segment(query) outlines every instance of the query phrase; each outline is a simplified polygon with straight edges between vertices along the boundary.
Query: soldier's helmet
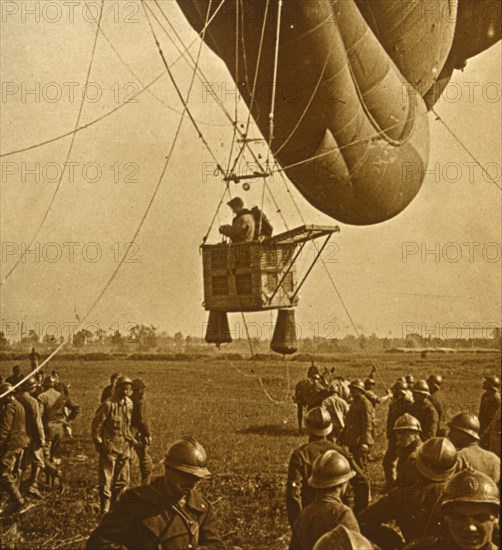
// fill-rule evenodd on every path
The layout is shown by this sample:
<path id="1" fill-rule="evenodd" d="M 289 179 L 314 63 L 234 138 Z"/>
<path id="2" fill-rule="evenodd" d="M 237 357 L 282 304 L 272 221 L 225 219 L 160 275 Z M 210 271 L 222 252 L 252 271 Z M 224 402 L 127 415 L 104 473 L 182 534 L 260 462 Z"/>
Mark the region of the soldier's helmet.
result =
<path id="1" fill-rule="evenodd" d="M 25 391 L 29 391 L 39 386 L 39 383 L 36 378 L 32 376 L 22 384 L 22 390 Z"/>
<path id="2" fill-rule="evenodd" d="M 135 392 L 136 391 L 146 388 L 146 386 L 144 382 L 141 379 L 137 378 L 132 381 L 132 388 Z"/>
<path id="3" fill-rule="evenodd" d="M 331 433 L 333 427 L 331 417 L 327 410 L 322 407 L 315 407 L 309 410 L 305 418 L 305 427 L 309 434 L 320 436 L 325 436 Z"/>
<path id="4" fill-rule="evenodd" d="M 497 515 L 500 505 L 499 490 L 496 483 L 486 475 L 478 471 L 471 468 L 467 468 L 462 470 L 451 478 L 446 485 L 443 493 L 441 507 L 443 511 L 447 511 L 448 507 L 454 503 L 476 503 L 492 505 Z"/>
<path id="5" fill-rule="evenodd" d="M 186 436 L 174 442 L 168 449 L 165 455 L 164 462 L 165 466 L 197 477 L 201 479 L 209 478 L 211 474 L 207 468 L 207 456 L 205 451 L 201 444 L 192 437 Z"/>
<path id="6" fill-rule="evenodd" d="M 393 428 L 394 431 L 405 430 L 410 430 L 418 432 L 422 431 L 421 430 L 421 425 L 418 419 L 417 419 L 409 413 L 405 413 L 405 414 L 399 417 L 395 422 Z"/>
<path id="7" fill-rule="evenodd" d="M 429 396 L 430 392 L 429 387 L 426 381 L 427 380 L 419 380 L 413 385 L 412 390 L 413 393 L 423 394 Z"/>
<path id="8" fill-rule="evenodd" d="M 117 379 L 116 383 L 116 387 L 118 387 L 122 385 L 132 385 L 133 382 L 129 377 L 125 376 L 121 376 Z"/>
<path id="9" fill-rule="evenodd" d="M 435 374 L 431 374 L 427 379 L 428 384 L 438 390 L 442 387 L 443 379 L 441 375 Z"/>
<path id="10" fill-rule="evenodd" d="M 333 450 L 328 450 L 314 461 L 312 468 L 312 473 L 308 480 L 309 485 L 315 488 L 320 489 L 333 488 L 342 484 L 353 478 L 356 474 L 351 468 L 347 459 L 337 451 Z"/>
<path id="11" fill-rule="evenodd" d="M 373 550 L 374 548 L 373 544 L 361 534 L 350 529 L 340 524 L 334 529 L 323 535 L 316 543 L 312 550 Z"/>
<path id="12" fill-rule="evenodd" d="M 479 418 L 475 415 L 467 412 L 463 412 L 456 415 L 448 424 L 451 429 L 455 429 L 466 433 L 475 439 L 480 440 L 479 434 L 480 428 Z"/>
<path id="13" fill-rule="evenodd" d="M 351 390 L 356 389 L 356 390 L 360 390 L 361 392 L 365 392 L 365 387 L 363 381 L 360 379 L 356 379 L 352 381 L 349 386 Z"/>
<path id="14" fill-rule="evenodd" d="M 11 392 L 9 391 L 12 390 L 13 386 L 9 383 L 5 383 L 7 382 L 0 384 L 0 395 L 2 395 L 7 392 Z M 10 394 L 11 393 L 7 394 L 10 395 Z M 6 395 L 5 397 L 7 397 Z"/>
<path id="15" fill-rule="evenodd" d="M 406 383 L 410 386 L 411 386 L 415 383 L 415 379 L 413 375 L 407 375 L 405 378 Z"/>
<path id="16" fill-rule="evenodd" d="M 399 380 L 397 380 L 393 385 L 391 389 L 396 393 L 398 392 L 403 394 L 403 396 L 408 389 L 408 385 L 405 381 Z"/>
<path id="17" fill-rule="evenodd" d="M 374 387 L 376 383 L 376 382 L 373 378 L 369 377 L 364 380 L 364 385 L 365 389 L 370 389 Z"/>
<path id="18" fill-rule="evenodd" d="M 54 380 L 52 376 L 46 376 L 43 381 L 42 386 L 45 388 L 49 388 L 54 387 Z"/>
<path id="19" fill-rule="evenodd" d="M 496 390 L 500 388 L 500 378 L 496 376 L 486 376 L 483 384 L 483 388 L 486 389 L 492 389 Z"/>
<path id="20" fill-rule="evenodd" d="M 447 481 L 455 471 L 458 463 L 456 447 L 447 439 L 442 437 L 433 437 L 422 444 L 418 449 L 416 459 L 416 467 L 420 474 L 426 478 L 433 481 Z"/>
<path id="21" fill-rule="evenodd" d="M 316 375 L 320 377 L 320 373 L 318 368 L 315 364 L 311 364 L 309 368 L 308 367 L 307 376 L 309 378 L 311 378 Z"/>

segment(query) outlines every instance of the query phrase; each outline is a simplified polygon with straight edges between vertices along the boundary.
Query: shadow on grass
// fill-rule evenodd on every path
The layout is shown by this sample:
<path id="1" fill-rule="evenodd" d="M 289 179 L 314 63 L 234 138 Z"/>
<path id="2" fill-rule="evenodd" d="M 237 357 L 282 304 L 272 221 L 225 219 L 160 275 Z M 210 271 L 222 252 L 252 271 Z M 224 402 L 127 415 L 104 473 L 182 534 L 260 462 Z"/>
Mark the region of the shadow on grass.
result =
<path id="1" fill-rule="evenodd" d="M 276 437 L 287 436 L 298 436 L 298 430 L 294 428 L 290 427 L 284 427 L 277 425 L 265 425 L 261 426 L 252 426 L 248 428 L 240 430 L 236 433 L 243 434 L 249 434 L 264 435 Z"/>

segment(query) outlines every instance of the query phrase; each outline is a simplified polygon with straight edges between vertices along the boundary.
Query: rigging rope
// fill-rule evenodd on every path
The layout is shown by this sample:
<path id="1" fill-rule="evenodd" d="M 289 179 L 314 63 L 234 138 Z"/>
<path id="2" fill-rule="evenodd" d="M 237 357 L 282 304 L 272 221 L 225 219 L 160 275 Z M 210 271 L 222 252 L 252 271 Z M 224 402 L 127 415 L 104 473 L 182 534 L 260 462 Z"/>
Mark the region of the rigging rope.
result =
<path id="1" fill-rule="evenodd" d="M 106 284 L 79 322 L 76 328 L 77 331 L 95 308 L 114 280 L 125 261 L 131 248 L 134 244 L 146 220 L 160 188 L 162 182 L 180 133 L 184 118 L 186 108 L 184 108 L 166 160 L 164 166 L 149 202 L 131 241 L 128 244 L 127 249 L 109 278 Z M 20 386 L 37 372 L 41 370 L 66 344 L 64 340 L 43 362 L 16 384 L 12 386 L 12 388 L 0 395 L 0 399 L 12 392 Z M 193 73 L 187 95 L 187 101 L 188 101 L 193 85 L 195 78 L 195 73 Z M 201 43 L 197 58 L 198 64 L 202 48 L 202 41 Z M 153 27 L 151 26 L 152 34 L 157 42 Z M 151 25 L 148 15 L 146 17 Z"/>
<path id="2" fill-rule="evenodd" d="M 60 188 L 62 183 L 73 148 L 76 136 L 74 130 L 72 137 L 61 172 L 61 174 L 54 190 L 49 203 L 35 232 L 24 252 L 23 250 L 20 255 L 0 283 L 0 287 L 6 282 L 23 260 L 38 236 L 48 217 Z M 93 43 L 91 58 L 87 70 L 84 90 L 86 90 L 88 85 L 90 76 L 94 62 L 99 33 L 100 24 L 102 19 L 104 2 L 105 0 L 101 1 L 100 11 Z M 79 126 L 84 104 L 85 93 L 83 92 L 75 124 L 75 129 Z M 88 10 L 87 3 L 85 8 Z"/>

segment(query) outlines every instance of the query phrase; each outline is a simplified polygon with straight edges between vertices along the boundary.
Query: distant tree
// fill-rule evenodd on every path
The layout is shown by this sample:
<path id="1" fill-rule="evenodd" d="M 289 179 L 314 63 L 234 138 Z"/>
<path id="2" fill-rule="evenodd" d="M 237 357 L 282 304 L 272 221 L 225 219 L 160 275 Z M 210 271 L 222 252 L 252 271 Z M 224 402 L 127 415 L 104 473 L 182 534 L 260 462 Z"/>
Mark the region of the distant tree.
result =
<path id="1" fill-rule="evenodd" d="M 178 332 L 174 334 L 174 343 L 176 347 L 182 348 L 184 344 L 184 338 L 182 333 L 180 332 Z"/>
<path id="2" fill-rule="evenodd" d="M 115 330 L 114 334 L 112 335 L 111 340 L 112 346 L 121 347 L 125 346 L 124 345 L 124 338 L 120 332 L 119 330 Z"/>
<path id="3" fill-rule="evenodd" d="M 157 333 L 156 335 L 157 328 L 152 325 L 148 326 L 142 324 L 133 326 L 129 331 L 131 339 L 137 343 L 141 350 L 147 350 L 156 347 L 157 343 Z"/>
<path id="4" fill-rule="evenodd" d="M 81 347 L 86 345 L 89 339 L 93 336 L 92 332 L 86 329 L 81 329 L 80 331 L 76 332 L 74 336 L 73 337 L 73 344 L 77 347 Z"/>
<path id="5" fill-rule="evenodd" d="M 104 329 L 100 328 L 99 327 L 96 331 L 95 336 L 96 342 L 103 344 L 105 343 L 106 336 L 106 332 Z"/>
<path id="6" fill-rule="evenodd" d="M 37 333 L 34 329 L 30 329 L 27 334 L 27 335 L 23 337 L 22 342 L 27 343 L 31 343 L 36 344 L 34 343 L 39 343 L 40 339 L 39 335 Z"/>
<path id="7" fill-rule="evenodd" d="M 45 335 L 43 338 L 42 342 L 47 345 L 52 345 L 57 344 L 58 340 L 55 335 L 49 334 L 45 334 Z"/>

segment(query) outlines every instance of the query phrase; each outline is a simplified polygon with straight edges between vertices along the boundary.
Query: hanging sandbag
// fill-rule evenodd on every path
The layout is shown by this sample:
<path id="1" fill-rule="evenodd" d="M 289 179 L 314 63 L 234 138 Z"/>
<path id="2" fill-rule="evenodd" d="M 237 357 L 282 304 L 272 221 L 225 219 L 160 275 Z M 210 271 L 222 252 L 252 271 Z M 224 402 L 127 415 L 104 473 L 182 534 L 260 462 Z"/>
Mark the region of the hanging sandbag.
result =
<path id="1" fill-rule="evenodd" d="M 285 355 L 294 354 L 297 350 L 297 341 L 295 323 L 295 314 L 293 309 L 279 309 L 277 318 L 277 322 L 274 331 L 273 337 L 270 346 L 272 351 Z"/>
<path id="2" fill-rule="evenodd" d="M 227 313 L 220 311 L 210 311 L 208 323 L 205 338 L 206 343 L 213 343 L 219 346 L 220 344 L 233 342 L 230 333 L 227 315 Z"/>

